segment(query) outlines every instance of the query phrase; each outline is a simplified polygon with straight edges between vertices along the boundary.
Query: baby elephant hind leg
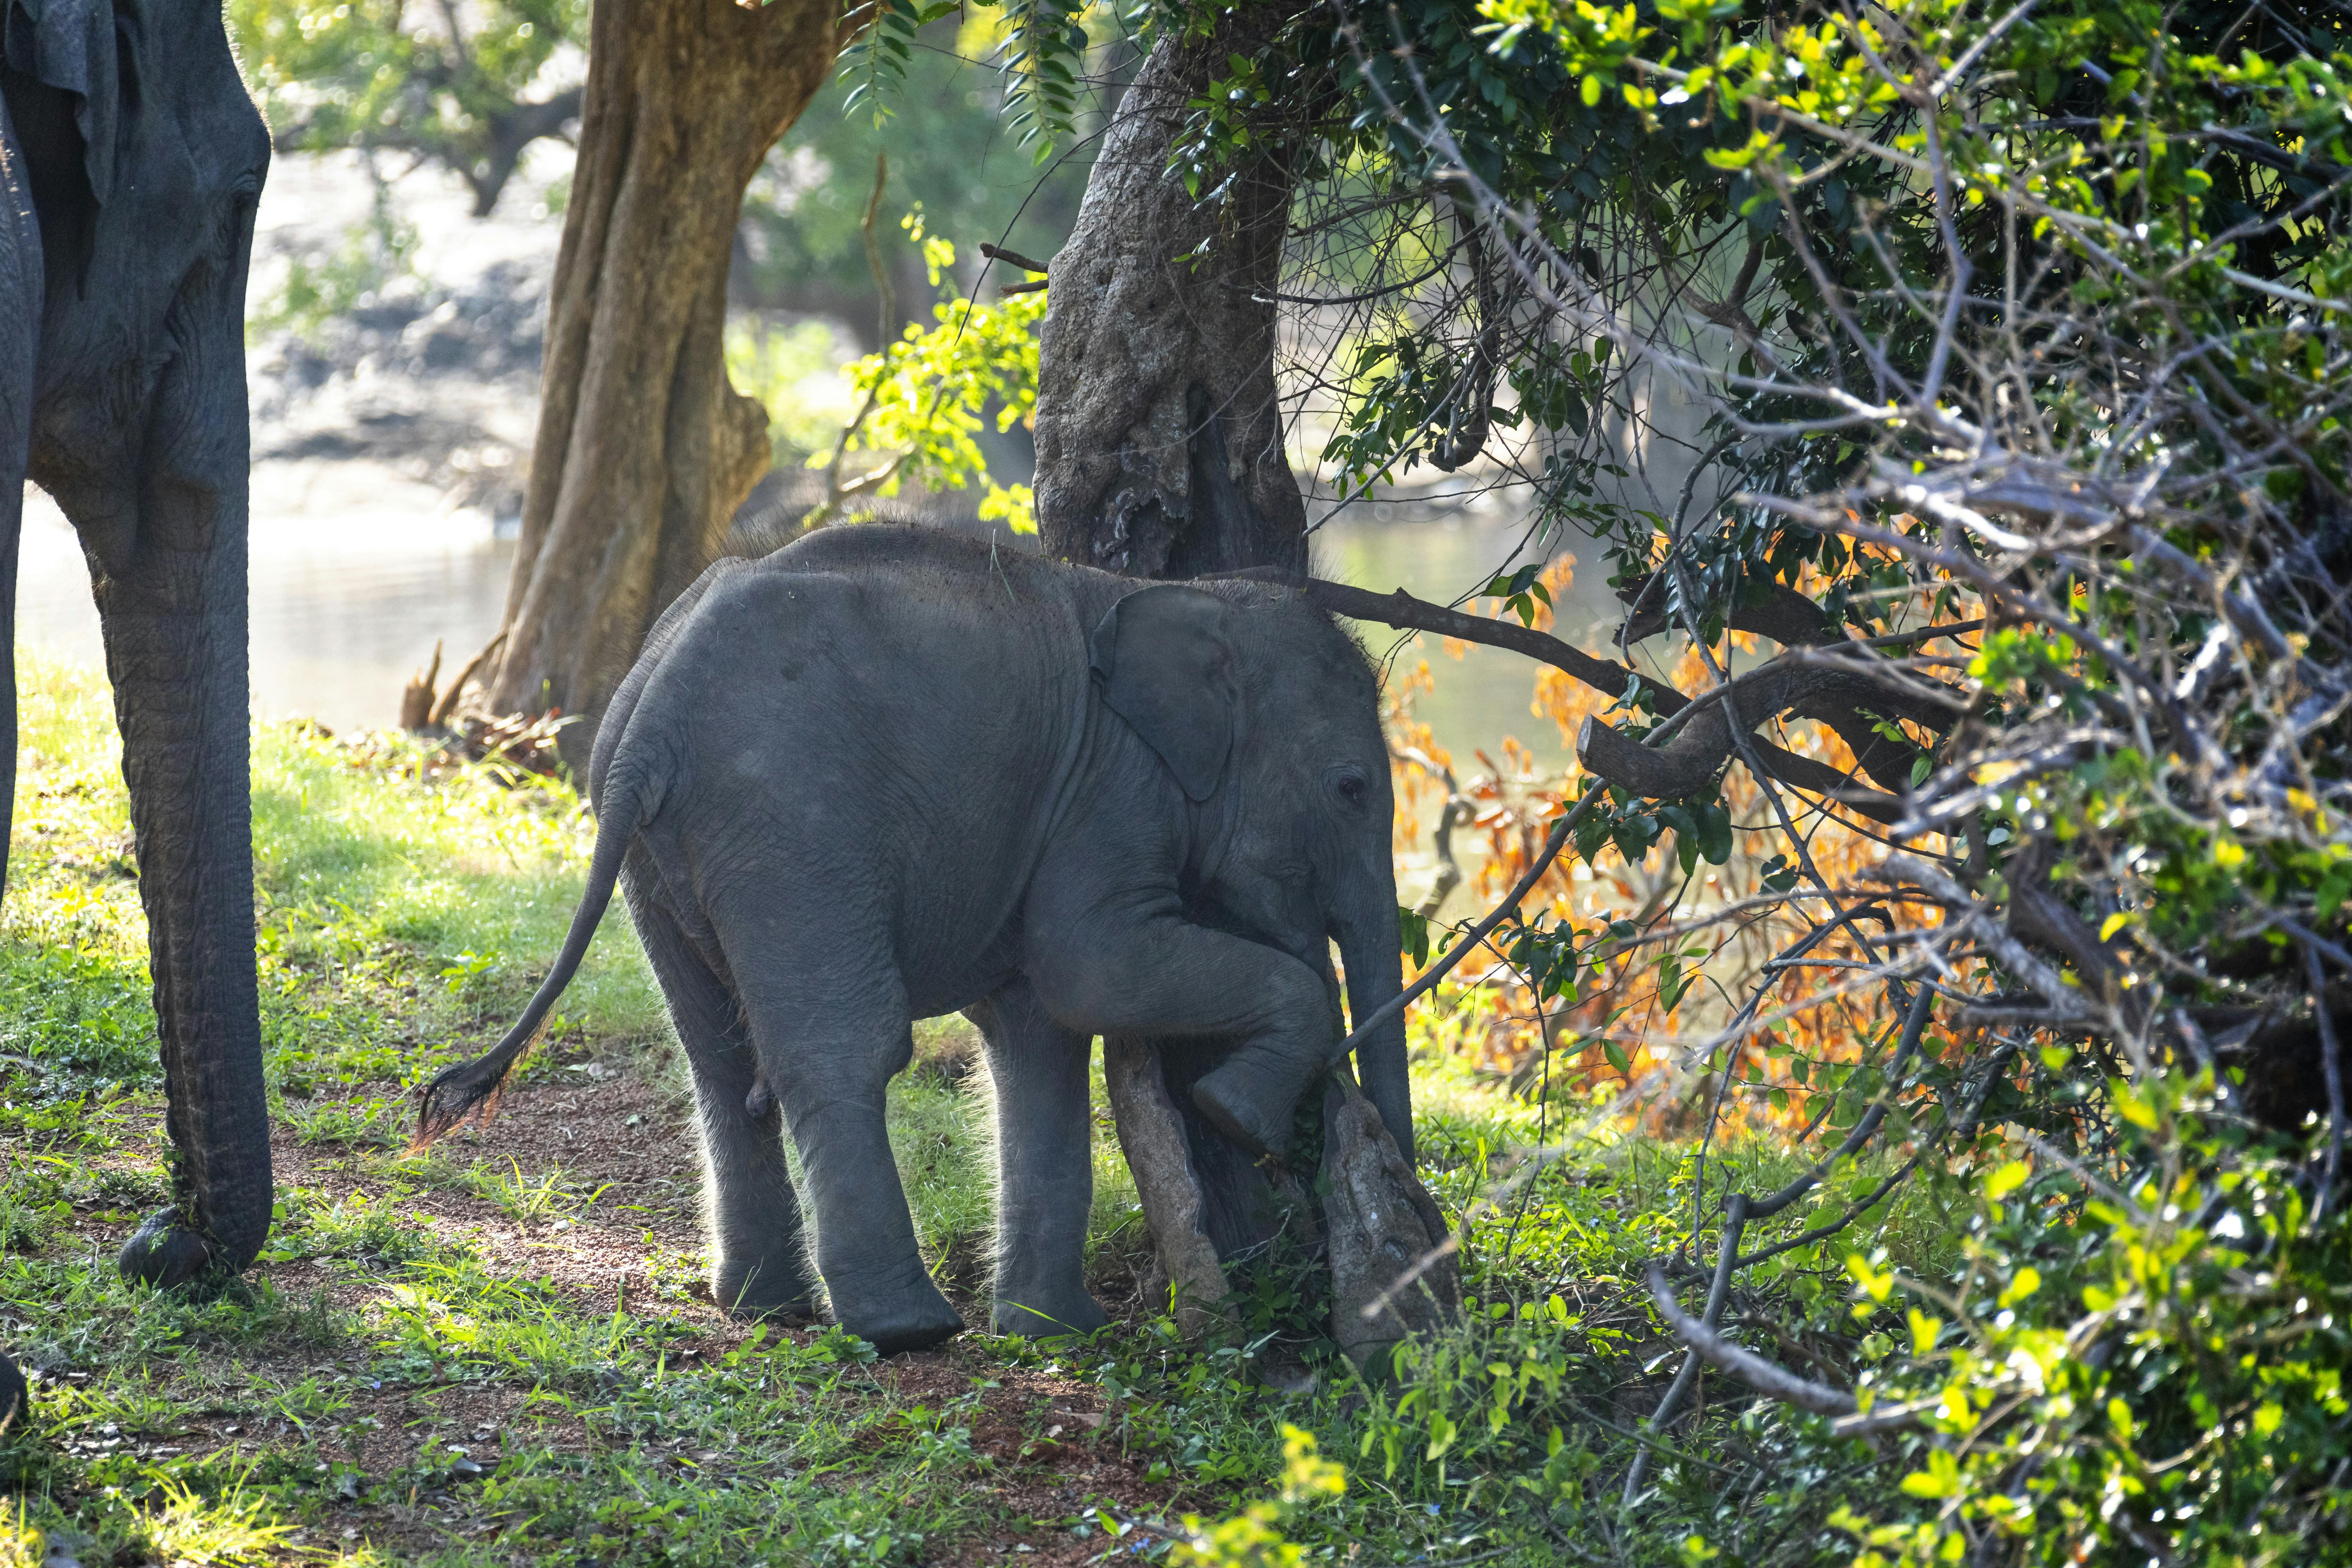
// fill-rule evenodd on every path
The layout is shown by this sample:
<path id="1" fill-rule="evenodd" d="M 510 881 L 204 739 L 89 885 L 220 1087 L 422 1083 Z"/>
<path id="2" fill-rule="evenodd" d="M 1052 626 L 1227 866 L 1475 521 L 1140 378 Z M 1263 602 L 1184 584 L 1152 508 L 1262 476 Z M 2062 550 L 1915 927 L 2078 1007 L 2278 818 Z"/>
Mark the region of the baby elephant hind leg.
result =
<path id="1" fill-rule="evenodd" d="M 793 1186 L 782 1138 L 782 1120 L 771 1097 L 761 1104 L 752 1099 L 758 1064 L 736 998 L 656 900 L 631 897 L 633 913 L 688 1056 L 698 1109 L 705 1175 L 704 1197 L 712 1250 L 712 1290 L 719 1306 L 740 1317 L 814 1317 L 818 1303 L 800 1207 Z"/>
<path id="2" fill-rule="evenodd" d="M 1091 1038 L 1059 1026 L 1045 1012 L 1026 983 L 1016 981 L 970 1012 L 985 1037 L 995 1120 L 999 1218 L 992 1325 L 998 1332 L 1042 1337 L 1091 1331 L 1109 1321 L 1084 1285 L 1084 1249 L 1092 1198 L 1088 1068 Z"/>
<path id="3" fill-rule="evenodd" d="M 720 927 L 731 969 L 743 990 L 761 1066 L 801 1155 L 803 1186 L 814 1213 L 816 1262 L 839 1323 L 886 1353 L 926 1348 L 961 1331 L 964 1324 L 930 1279 L 920 1255 L 886 1122 L 887 1083 L 911 1058 L 910 1017 L 896 972 L 876 973 L 864 968 L 812 975 L 807 950 L 753 942 L 741 953 L 728 938 L 734 932 L 776 931 L 770 921 L 740 920 Z"/>

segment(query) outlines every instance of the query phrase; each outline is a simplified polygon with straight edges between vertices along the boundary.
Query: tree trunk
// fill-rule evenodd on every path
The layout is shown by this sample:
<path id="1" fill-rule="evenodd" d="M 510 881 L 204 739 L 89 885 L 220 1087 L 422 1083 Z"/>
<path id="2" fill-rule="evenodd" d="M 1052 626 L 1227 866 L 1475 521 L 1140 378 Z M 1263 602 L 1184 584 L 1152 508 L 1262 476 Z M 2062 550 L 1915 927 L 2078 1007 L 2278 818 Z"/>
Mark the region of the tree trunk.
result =
<path id="1" fill-rule="evenodd" d="M 541 416 L 499 654 L 487 668 L 479 706 L 496 713 L 559 710 L 591 721 L 565 731 L 566 759 L 584 763 L 597 716 L 634 659 L 654 618 L 713 558 L 731 516 L 770 460 L 764 411 L 729 384 L 721 360 L 727 273 L 743 189 L 764 155 L 826 79 L 840 45 L 839 6 L 811 0 L 746 5 L 725 0 L 597 0 L 580 148 L 551 298 Z"/>
<path id="2" fill-rule="evenodd" d="M 1162 38 L 1123 96 L 1093 170 L 1072 237 L 1049 271 L 1053 286 L 1041 340 L 1034 488 L 1043 543 L 1051 554 L 1142 577 L 1183 577 L 1263 565 L 1305 570 L 1305 505 L 1286 460 L 1274 371 L 1276 291 L 1292 189 L 1286 147 L 1236 174 L 1223 203 L 1198 204 L 1167 168 L 1171 145 L 1189 106 L 1235 54 L 1255 56 L 1276 12 L 1246 9 L 1205 42 Z"/>
<path id="3" fill-rule="evenodd" d="M 1303 574 L 1307 562 L 1304 500 L 1286 458 L 1275 373 L 1276 302 L 1293 186 L 1288 147 L 1276 140 L 1259 163 L 1237 172 L 1222 204 L 1200 205 L 1168 170 L 1171 145 L 1188 109 L 1234 56 L 1258 57 L 1276 15 L 1245 11 L 1205 42 L 1161 39 L 1120 100 L 1070 240 L 1050 265 L 1051 293 L 1041 341 L 1034 486 L 1043 543 L 1061 558 L 1139 577 L 1179 578 L 1271 565 Z M 1220 1263 L 1267 1249 L 1282 1234 L 1324 1255 L 1333 1270 L 1333 1336 L 1365 1365 L 1402 1335 L 1451 1310 L 1459 1291 L 1451 1255 L 1392 1304 L 1381 1293 L 1445 1235 L 1442 1217 L 1352 1083 L 1327 1094 L 1321 1211 L 1293 1173 L 1263 1170 L 1201 1115 L 1189 1091 L 1230 1044 L 1196 1038 L 1105 1039 L 1107 1089 L 1181 1324 L 1196 1336 L 1213 1325 L 1223 1282 Z"/>

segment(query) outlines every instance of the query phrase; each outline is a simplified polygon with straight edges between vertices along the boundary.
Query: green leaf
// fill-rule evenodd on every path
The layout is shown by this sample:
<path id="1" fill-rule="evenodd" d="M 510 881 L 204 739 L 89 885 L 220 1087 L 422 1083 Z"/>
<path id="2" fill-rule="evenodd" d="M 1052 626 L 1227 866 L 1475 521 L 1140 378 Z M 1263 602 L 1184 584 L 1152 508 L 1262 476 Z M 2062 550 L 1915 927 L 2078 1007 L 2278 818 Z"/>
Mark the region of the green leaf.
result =
<path id="1" fill-rule="evenodd" d="M 1697 845 L 1699 852 L 1710 865 L 1721 866 L 1727 862 L 1733 850 L 1733 827 L 1729 811 L 1718 802 L 1709 802 L 1700 807 L 1697 814 Z"/>
<path id="2" fill-rule="evenodd" d="M 1398 910 L 1401 952 L 1411 956 L 1416 967 L 1426 967 L 1430 945 L 1430 921 L 1416 910 L 1400 906 Z"/>
<path id="3" fill-rule="evenodd" d="M 1994 1171 L 1987 1181 L 1985 1190 L 1987 1197 L 1993 1201 L 1999 1201 L 2028 1182 L 2032 1175 L 2032 1167 L 2022 1161 L 2012 1161 Z"/>

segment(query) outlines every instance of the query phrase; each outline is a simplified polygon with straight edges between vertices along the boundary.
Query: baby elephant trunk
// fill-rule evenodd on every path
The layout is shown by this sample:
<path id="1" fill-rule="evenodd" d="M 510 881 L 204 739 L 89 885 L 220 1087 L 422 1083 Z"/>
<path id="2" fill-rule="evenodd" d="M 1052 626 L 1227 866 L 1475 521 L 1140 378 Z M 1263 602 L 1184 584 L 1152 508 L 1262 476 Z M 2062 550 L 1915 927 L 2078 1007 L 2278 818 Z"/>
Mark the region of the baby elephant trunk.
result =
<path id="1" fill-rule="evenodd" d="M 1402 963 L 1391 889 L 1378 910 L 1360 910 L 1340 926 L 1339 942 L 1345 971 L 1351 1028 L 1360 1034 L 1354 1048 L 1360 1083 L 1410 1169 L 1414 1159 L 1404 1012 L 1391 1005 L 1402 991 Z M 1379 1019 L 1370 1030 L 1363 1029 L 1365 1020 Z"/>

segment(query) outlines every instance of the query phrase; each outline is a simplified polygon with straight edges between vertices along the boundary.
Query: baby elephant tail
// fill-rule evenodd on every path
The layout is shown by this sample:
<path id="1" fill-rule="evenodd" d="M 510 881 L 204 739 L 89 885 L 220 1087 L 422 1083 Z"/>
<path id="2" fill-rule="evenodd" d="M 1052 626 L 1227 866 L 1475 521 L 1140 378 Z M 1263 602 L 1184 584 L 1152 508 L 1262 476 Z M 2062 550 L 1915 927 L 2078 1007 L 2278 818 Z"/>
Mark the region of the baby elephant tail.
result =
<path id="1" fill-rule="evenodd" d="M 606 795 L 613 807 L 602 819 L 586 888 L 556 963 L 517 1022 L 495 1048 L 478 1058 L 441 1071 L 419 1091 L 418 1122 L 409 1151 L 418 1152 L 478 1114 L 486 1121 L 494 1111 L 505 1079 L 538 1034 L 545 1017 L 574 975 L 608 906 L 626 849 L 646 814 L 641 790 L 615 780 Z"/>

